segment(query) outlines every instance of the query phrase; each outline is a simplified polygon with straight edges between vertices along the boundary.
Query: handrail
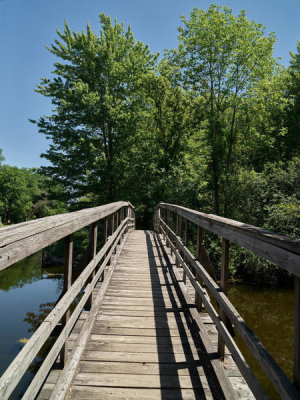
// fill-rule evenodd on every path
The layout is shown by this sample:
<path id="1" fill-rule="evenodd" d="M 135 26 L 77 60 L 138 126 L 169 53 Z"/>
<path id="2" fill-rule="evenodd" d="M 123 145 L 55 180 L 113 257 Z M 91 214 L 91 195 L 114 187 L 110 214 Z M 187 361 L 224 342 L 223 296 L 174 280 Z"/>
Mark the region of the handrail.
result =
<path id="1" fill-rule="evenodd" d="M 162 233 L 176 260 L 175 270 L 180 263 L 183 269 L 183 281 L 187 275 L 196 292 L 195 303 L 200 311 L 202 302 L 216 325 L 219 333 L 218 348 L 220 358 L 224 358 L 224 348 L 226 344 L 246 381 L 257 399 L 265 399 L 265 395 L 249 367 L 229 333 L 226 327 L 226 321 L 229 319 L 268 376 L 274 387 L 284 399 L 300 399 L 298 380 L 299 374 L 299 313 L 300 295 L 296 296 L 295 317 L 295 354 L 294 385 L 290 381 L 256 336 L 250 329 L 232 304 L 226 296 L 229 253 L 229 240 L 240 245 L 265 258 L 274 262 L 284 268 L 284 261 L 298 260 L 298 264 L 293 267 L 289 264 L 287 270 L 297 272 L 295 278 L 297 290 L 299 283 L 300 268 L 299 264 L 300 256 L 298 255 L 300 240 L 273 233 L 262 229 L 224 218 L 203 213 L 171 204 L 161 203 L 155 207 L 154 226 L 156 231 Z M 204 228 L 222 237 L 222 254 L 221 287 L 212 279 L 205 267 Z M 188 225 L 192 221 L 197 227 L 197 258 L 187 249 Z M 201 282 L 205 284 L 220 307 L 220 316 L 215 310 Z M 185 238 L 184 243 L 181 237 L 182 223 L 185 219 Z M 174 215 L 176 219 L 176 233 L 174 229 Z M 270 252 L 276 248 L 276 257 Z"/>
<path id="2" fill-rule="evenodd" d="M 226 218 L 221 217 L 211 214 L 207 214 L 176 205 L 164 203 L 160 203 L 158 207 L 173 212 L 185 219 L 203 228 L 245 248 L 258 255 L 270 261 L 296 275 L 300 277 L 300 239 L 290 237 L 276 233 L 267 230 Z"/>
<path id="3" fill-rule="evenodd" d="M 77 212 L 50 217 L 15 225 L 0 230 L 0 245 L 4 244 L 1 249 L 2 253 L 2 269 L 12 264 L 8 254 L 12 254 L 13 259 L 21 259 L 30 254 L 54 242 L 61 238 L 66 236 L 65 269 L 65 293 L 32 336 L 1 377 L 0 382 L 0 398 L 3 400 L 8 398 L 19 382 L 31 363 L 47 340 L 60 320 L 64 321 L 61 332 L 24 395 L 24 399 L 31 399 L 35 397 L 52 366 L 60 353 L 63 360 L 67 363 L 67 351 L 64 347 L 67 339 L 82 310 L 89 303 L 92 310 L 92 292 L 101 276 L 103 277 L 105 269 L 110 261 L 118 245 L 123 245 L 128 230 L 134 227 L 135 215 L 133 206 L 128 202 L 119 202 L 83 210 Z M 91 226 L 89 243 L 90 257 L 88 264 L 71 286 L 73 238 L 73 232 L 87 225 Z M 105 245 L 96 253 L 97 235 L 97 223 L 105 217 L 104 237 Z M 83 289 L 83 295 L 71 315 L 70 306 Z M 111 236 L 108 238 L 108 220 L 110 216 L 110 224 Z M 109 277 L 112 266 L 111 264 L 105 273 Z M 4 240 L 3 231 L 9 233 L 8 239 Z M 28 242 L 33 244 L 30 249 L 25 249 Z M 96 267 L 103 260 L 99 268 Z M 13 251 L 18 253 L 15 257 Z"/>
<path id="4" fill-rule="evenodd" d="M 127 207 L 132 210 L 134 209 L 130 202 L 125 202 L 121 201 L 97 207 L 85 209 L 74 212 L 56 215 L 5 227 L 0 229 L 0 271 L 8 267 L 18 261 L 34 253 L 64 237 L 75 232 L 80 229 L 108 216 L 119 211 L 122 207 Z"/>

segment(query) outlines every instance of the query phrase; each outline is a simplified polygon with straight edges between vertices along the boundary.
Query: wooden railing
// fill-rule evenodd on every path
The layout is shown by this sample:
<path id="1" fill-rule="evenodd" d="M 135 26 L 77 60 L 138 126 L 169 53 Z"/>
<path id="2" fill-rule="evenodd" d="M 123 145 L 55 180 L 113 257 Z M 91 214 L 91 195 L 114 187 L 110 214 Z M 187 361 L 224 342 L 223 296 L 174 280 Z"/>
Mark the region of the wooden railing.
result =
<path id="1" fill-rule="evenodd" d="M 226 344 L 242 374 L 257 399 L 266 399 L 267 397 L 228 330 L 228 322 L 232 324 L 263 369 L 277 391 L 283 399 L 300 399 L 300 373 L 300 255 L 300 239 L 291 238 L 232 220 L 196 211 L 172 204 L 161 203 L 155 208 L 154 227 L 157 232 L 162 233 L 166 243 L 170 248 L 176 259 L 175 270 L 180 265 L 183 269 L 183 282 L 188 277 L 195 290 L 195 307 L 200 311 L 203 305 L 218 328 L 218 350 L 220 358 L 224 358 L 224 349 Z M 230 242 L 237 244 L 289 271 L 295 276 L 295 331 L 294 338 L 295 342 L 294 359 L 294 384 L 290 381 L 254 333 L 247 325 L 241 316 L 226 296 L 229 260 L 229 246 Z M 204 238 L 205 230 L 218 235 L 222 238 L 222 254 L 220 287 L 212 277 L 212 266 L 204 244 Z M 195 224 L 197 229 L 196 256 L 191 253 L 187 247 L 189 227 L 190 223 Z M 216 311 L 204 286 L 204 284 L 219 305 L 220 314 Z M 184 240 L 182 240 L 182 227 L 184 223 Z"/>
<path id="2" fill-rule="evenodd" d="M 66 366 L 67 374 L 61 374 L 59 381 L 56 385 L 56 391 L 51 398 L 59 393 L 57 399 L 61 397 L 73 375 L 71 371 L 75 371 L 80 355 L 83 350 L 86 337 L 89 333 L 113 271 L 115 263 L 111 257 L 116 251 L 115 260 L 125 240 L 128 231 L 135 227 L 135 212 L 133 206 L 128 202 L 118 202 L 70 213 L 43 218 L 7 227 L 0 230 L 0 270 L 4 269 L 18 261 L 44 248 L 60 239 L 65 238 L 65 250 L 64 263 L 65 267 L 64 282 L 64 294 L 4 373 L 0 380 L 0 400 L 8 399 L 11 394 L 32 362 L 61 320 L 62 324 L 61 332 L 39 369 L 22 399 L 33 400 L 38 393 L 54 362 L 60 357 L 61 364 Z M 89 237 L 87 264 L 77 279 L 72 284 L 72 273 L 73 233 L 87 226 L 90 226 Z M 89 314 L 79 335 L 72 355 L 72 359 L 68 357 L 66 341 L 82 310 L 87 306 L 90 310 Z M 96 250 L 97 242 L 98 222 L 104 218 L 104 244 L 100 251 Z M 102 282 L 101 287 L 92 303 L 92 292 L 100 278 Z M 76 298 L 79 302 L 71 313 L 70 307 Z"/>

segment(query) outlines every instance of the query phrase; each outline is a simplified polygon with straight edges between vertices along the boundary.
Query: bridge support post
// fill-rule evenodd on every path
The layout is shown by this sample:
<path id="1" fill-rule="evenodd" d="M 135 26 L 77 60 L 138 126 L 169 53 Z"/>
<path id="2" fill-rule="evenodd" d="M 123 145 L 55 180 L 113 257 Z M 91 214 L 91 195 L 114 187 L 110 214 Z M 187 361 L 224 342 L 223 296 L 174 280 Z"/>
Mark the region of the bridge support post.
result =
<path id="1" fill-rule="evenodd" d="M 73 234 L 72 234 L 65 237 L 64 263 L 64 281 L 63 292 L 66 293 L 72 285 L 72 270 L 73 248 Z M 62 369 L 67 359 L 68 351 L 67 341 L 63 346 L 60 352 L 60 362 Z M 65 326 L 70 317 L 70 309 L 68 309 L 64 315 L 62 319 L 62 328 Z"/>
<path id="2" fill-rule="evenodd" d="M 222 238 L 222 257 L 221 274 L 221 278 L 220 287 L 226 295 L 228 287 L 229 263 L 229 250 L 230 242 L 226 239 Z M 225 355 L 225 344 L 219 332 L 218 337 L 218 352 L 221 359 L 223 360 Z M 220 310 L 220 314 L 221 318 L 225 325 L 226 325 L 227 318 L 226 314 L 222 308 Z"/>
<path id="3" fill-rule="evenodd" d="M 294 297 L 295 301 L 294 312 L 294 375 L 294 383 L 297 388 L 300 389 L 300 277 L 296 276 L 294 278 Z"/>

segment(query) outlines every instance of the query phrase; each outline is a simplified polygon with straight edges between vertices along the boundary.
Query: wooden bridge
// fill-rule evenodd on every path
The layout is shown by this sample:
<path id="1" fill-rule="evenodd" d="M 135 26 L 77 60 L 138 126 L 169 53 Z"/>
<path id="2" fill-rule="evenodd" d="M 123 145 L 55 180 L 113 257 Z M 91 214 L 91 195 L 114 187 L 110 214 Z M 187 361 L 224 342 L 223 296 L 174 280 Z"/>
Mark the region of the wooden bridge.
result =
<path id="1" fill-rule="evenodd" d="M 9 399 L 26 371 L 50 337 L 55 337 L 55 341 L 24 395 L 23 399 L 192 399 L 267 399 L 264 392 L 231 335 L 233 329 L 244 341 L 265 372 L 282 399 L 299 399 L 300 365 L 300 319 L 299 315 L 300 297 L 300 241 L 231 220 L 169 204 L 161 203 L 155 208 L 153 232 L 135 230 L 135 209 L 129 202 L 118 202 L 103 206 L 18 224 L 0 230 L 0 270 L 5 268 L 65 237 L 65 267 L 63 295 L 0 379 L 0 399 Z M 295 274 L 295 339 L 294 382 L 289 380 L 226 297 L 230 242 L 237 244 Z M 211 262 L 204 244 L 205 229 L 222 237 L 222 261 L 220 287 L 213 278 Z M 73 233 L 89 225 L 89 244 L 80 262 L 85 266 L 77 279 L 72 279 Z M 217 310 L 210 299 L 218 304 Z M 189 250 L 193 247 L 195 255 Z"/>

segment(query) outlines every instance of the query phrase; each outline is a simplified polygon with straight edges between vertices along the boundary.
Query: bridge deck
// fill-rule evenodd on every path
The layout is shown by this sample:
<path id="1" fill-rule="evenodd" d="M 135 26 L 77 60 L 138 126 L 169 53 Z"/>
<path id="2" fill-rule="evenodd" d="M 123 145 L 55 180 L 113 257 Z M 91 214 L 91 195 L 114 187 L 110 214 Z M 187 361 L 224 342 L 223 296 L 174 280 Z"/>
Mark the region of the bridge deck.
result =
<path id="1" fill-rule="evenodd" d="M 80 361 L 67 398 L 76 399 L 224 399 L 221 388 L 197 332 L 192 326 L 192 322 L 187 305 L 184 300 L 168 265 L 174 261 L 164 253 L 156 235 L 149 231 L 133 231 L 129 236 L 119 258 L 91 333 Z M 238 398 L 249 399 L 254 398 L 228 354 L 225 361 L 226 366 L 225 370 Z M 60 371 L 52 371 L 38 398 L 42 399 L 49 398 L 56 379 Z M 202 314 L 208 335 L 216 344 L 216 330 L 207 314 Z M 73 329 L 69 342 L 70 351 L 79 331 L 85 312 Z"/>

